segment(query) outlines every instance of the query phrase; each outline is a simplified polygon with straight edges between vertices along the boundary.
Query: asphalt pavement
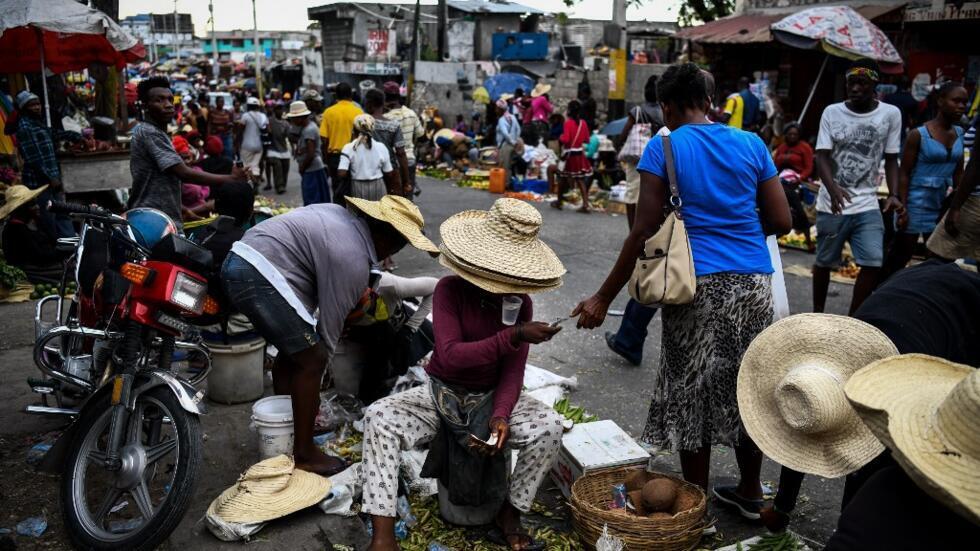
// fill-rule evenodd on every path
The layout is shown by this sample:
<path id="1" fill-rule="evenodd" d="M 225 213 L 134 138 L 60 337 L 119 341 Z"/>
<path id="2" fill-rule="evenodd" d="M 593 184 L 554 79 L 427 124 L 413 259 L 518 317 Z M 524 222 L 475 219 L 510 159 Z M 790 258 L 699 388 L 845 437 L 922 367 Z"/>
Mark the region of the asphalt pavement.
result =
<path id="1" fill-rule="evenodd" d="M 63 423 L 20 413 L 24 406 L 34 400 L 23 380 L 36 374 L 31 361 L 33 302 L 0 306 L 0 469 L 4 474 L 0 481 L 0 528 L 11 528 L 22 519 L 42 513 L 49 521 L 49 531 L 39 539 L 16 537 L 17 549 L 58 549 L 69 548 L 58 517 L 57 477 L 35 473 L 24 461 L 29 447 Z M 607 349 L 602 332 L 616 329 L 621 318 L 610 316 L 602 327 L 593 331 L 577 330 L 570 324 L 550 342 L 532 348 L 528 362 L 566 376 L 577 376 L 579 385 L 570 399 L 603 419 L 612 419 L 634 437 L 641 435 L 651 394 L 656 382 L 660 342 L 659 315 L 652 322 L 641 367 L 631 366 Z M 541 202 L 533 204 L 541 211 L 544 222 L 540 235 L 557 253 L 569 271 L 561 289 L 534 297 L 535 319 L 546 321 L 568 314 L 577 303 L 597 290 L 615 260 L 626 231 L 626 217 L 602 213 L 582 214 L 570 210 L 558 211 Z M 188 514 L 163 548 L 188 550 L 238 547 L 220 543 L 205 530 L 200 518 L 211 499 L 236 480 L 238 474 L 257 459 L 255 436 L 248 428 L 250 404 L 231 406 L 211 405 L 211 413 L 201 420 L 206 433 L 204 470 Z M 360 523 L 310 511 L 270 524 L 249 549 L 323 549 L 333 543 L 364 544 L 366 535 Z M 843 481 L 807 477 L 790 528 L 805 537 L 813 548 L 820 548 L 836 526 Z M 452 214 L 467 209 L 489 209 L 496 197 L 484 191 L 456 188 L 452 182 L 418 178 L 423 192 L 416 201 L 425 216 L 428 235 L 438 242 L 438 225 Z M 760 525 L 749 523 L 711 503 L 710 512 L 717 520 L 719 535 L 702 541 L 702 547 L 711 548 L 762 532 Z M 414 249 L 396 254 L 397 274 L 405 276 L 449 274 L 434 259 Z M 789 275 L 785 276 L 792 313 L 810 311 L 810 278 Z M 712 483 L 731 483 L 738 477 L 732 451 L 716 446 L 712 463 Z M 845 314 L 852 287 L 832 282 L 827 311 Z M 285 195 L 267 194 L 290 205 L 301 205 L 298 176 L 293 169 Z M 680 473 L 675 454 L 654 449 L 658 468 L 666 472 Z M 783 265 L 810 265 L 813 256 L 797 251 L 784 251 Z M 774 487 L 778 479 L 778 466 L 766 459 L 762 478 Z M 611 307 L 621 311 L 627 300 L 623 292 Z"/>

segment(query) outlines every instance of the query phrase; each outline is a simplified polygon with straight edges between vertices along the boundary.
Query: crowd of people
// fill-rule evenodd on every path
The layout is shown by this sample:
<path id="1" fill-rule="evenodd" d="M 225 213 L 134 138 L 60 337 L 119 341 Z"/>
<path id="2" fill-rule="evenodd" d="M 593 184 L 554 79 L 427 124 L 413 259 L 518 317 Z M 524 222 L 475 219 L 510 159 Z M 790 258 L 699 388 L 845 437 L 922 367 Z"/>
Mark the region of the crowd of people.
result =
<path id="1" fill-rule="evenodd" d="M 842 515 L 827 549 L 947 548 L 976 536 L 980 510 L 976 483 L 979 376 L 951 363 L 980 366 L 980 279 L 950 262 L 980 256 L 980 215 L 976 144 L 965 145 L 966 89 L 948 82 L 936 89 L 934 115 L 906 133 L 900 109 L 875 98 L 880 70 L 872 60 L 854 61 L 845 73 L 848 100 L 825 108 L 813 149 L 795 124 L 782 125 L 779 144 L 764 141 L 767 109 L 745 81 L 716 109 L 714 77 L 694 64 L 674 65 L 650 81 L 607 152 L 623 164 L 629 233 L 600 288 L 571 311 L 580 329 L 598 328 L 670 210 L 683 215 L 697 287 L 692 302 L 662 307 L 662 346 L 642 441 L 679 454 L 683 476 L 747 519 L 761 519 L 772 531 L 786 528 L 805 473 L 847 478 Z M 425 473 L 446 483 L 455 504 L 499 503 L 493 538 L 517 551 L 541 548 L 520 523 L 561 446 L 560 415 L 522 391 L 529 346 L 551 340 L 562 327 L 535 320 L 531 295 L 560 287 L 566 269 L 539 236 L 543 218 L 537 209 L 516 199 L 499 199 L 489 211 L 462 211 L 440 225 L 440 246 L 424 234 L 425 220 L 415 203 L 416 145 L 426 130 L 393 81 L 354 100 L 350 85 L 338 84 L 327 109 L 320 94 L 253 96 L 227 110 L 222 96 L 176 103 L 167 77 L 149 77 L 137 85 L 142 119 L 132 128 L 130 208 L 158 208 L 179 224 L 217 212 L 235 220 L 227 232 L 208 234 L 222 250 L 215 276 L 229 306 L 247 317 L 259 335 L 278 350 L 273 369 L 274 391 L 292 397 L 295 467 L 329 477 L 349 466 L 316 446 L 313 439 L 322 378 L 329 369 L 336 385 L 361 390 L 340 362 L 363 326 L 386 325 L 385 346 L 364 347 L 402 353 L 416 337 L 431 338 L 430 383 L 376 400 L 365 412 L 363 512 L 372 517 L 372 551 L 395 549 L 399 451 L 430 442 Z M 586 85 L 557 119 L 546 84 L 495 101 L 487 121 L 503 169 L 513 170 L 518 147 L 553 137 L 561 144 L 561 164 L 548 174 L 557 180 L 559 210 L 568 187 L 578 186 L 586 213 L 593 166 L 587 151 L 595 133 L 596 107 Z M 839 265 L 846 241 L 860 269 L 847 318 L 815 314 L 775 321 L 769 236 L 811 228 L 799 184 L 818 176 L 822 185 L 816 200 L 813 311 L 824 311 L 830 270 Z M 7 257 L 60 261 L 55 250 L 26 251 L 31 226 L 74 234 L 41 208 L 60 191 L 53 143 L 74 137 L 41 126 L 38 98 L 28 93 L 16 98 L 23 115 L 17 133 L 27 166 L 23 185 L 8 188 L 3 243 Z M 630 300 L 618 331 L 605 334 L 609 348 L 635 366 L 641 364 L 648 324 L 659 309 Z M 293 160 L 300 175 L 304 206 L 245 229 L 256 190 L 284 191 Z M 396 278 L 381 267 L 407 245 L 428 253 L 454 274 L 440 280 Z M 712 445 L 732 445 L 740 472 L 737 485 L 709 487 Z M 784 467 L 774 505 L 764 505 L 760 475 L 764 453 Z M 460 120 L 438 147 L 469 149 L 473 127 Z M 906 269 L 917 240 L 924 237 L 933 260 Z M 886 249 L 885 213 L 894 216 L 895 239 Z M 888 197 L 877 197 L 879 165 L 883 164 Z M 505 448 L 518 451 L 512 475 L 502 459 Z M 484 442 L 475 452 L 462 443 L 470 434 Z M 419 312 L 402 311 L 409 297 L 419 298 Z M 926 411 L 937 411 L 935 425 L 921 426 Z M 917 392 L 914 407 L 902 403 L 909 388 Z M 928 457 L 939 438 L 943 458 Z M 431 307 L 431 334 L 423 336 Z M 346 362 L 352 373 L 365 364 Z"/>

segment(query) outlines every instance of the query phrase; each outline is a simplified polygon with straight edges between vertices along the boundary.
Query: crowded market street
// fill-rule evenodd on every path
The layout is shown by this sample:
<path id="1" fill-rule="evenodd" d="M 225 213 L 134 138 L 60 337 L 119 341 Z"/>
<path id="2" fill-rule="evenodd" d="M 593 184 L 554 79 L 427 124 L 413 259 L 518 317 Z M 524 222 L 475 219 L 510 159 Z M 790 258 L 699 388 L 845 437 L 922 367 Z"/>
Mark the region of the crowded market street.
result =
<path id="1" fill-rule="evenodd" d="M 15 524 L 20 519 L 46 512 L 51 527 L 37 542 L 37 549 L 67 549 L 58 513 L 57 477 L 37 473 L 23 459 L 34 442 L 62 423 L 58 420 L 23 415 L 21 411 L 33 398 L 20 389 L 35 369 L 31 359 L 33 331 L 29 323 L 32 303 L 6 305 L 0 318 L 0 349 L 5 367 L 0 374 L 0 469 L 5 473 L 0 488 L 7 504 L 0 516 L 0 526 Z M 656 360 L 647 360 L 642 367 L 633 367 L 608 350 L 603 341 L 602 330 L 615 330 L 621 318 L 610 315 L 602 329 L 587 331 L 568 327 L 553 340 L 532 349 L 528 362 L 580 381 L 571 398 L 601 418 L 614 420 L 635 438 L 639 436 L 656 375 Z M 625 234 L 625 217 L 599 213 L 587 215 L 548 208 L 546 203 L 535 203 L 544 218 L 543 237 L 560 254 L 569 272 L 561 289 L 541 297 L 536 304 L 540 319 L 552 319 L 566 314 L 591 289 L 597 286 Z M 203 477 L 188 513 L 162 549 L 182 550 L 235 549 L 241 544 L 218 542 L 200 520 L 213 496 L 235 481 L 236 476 L 257 459 L 256 444 L 248 429 L 249 404 L 230 406 L 211 404 L 211 412 L 202 418 L 205 433 Z M 322 550 L 327 542 L 363 545 L 368 541 L 361 520 L 323 514 L 314 508 L 267 527 L 247 548 L 251 549 Z M 843 481 L 809 477 L 805 483 L 793 530 L 816 544 L 825 542 L 835 527 Z M 480 191 L 455 187 L 451 182 L 420 177 L 419 182 L 423 192 L 417 201 L 429 228 L 436 228 L 449 216 L 464 209 L 484 209 L 491 205 L 495 197 Z M 718 520 L 718 537 L 703 540 L 715 547 L 759 533 L 757 528 L 718 506 L 713 508 Z M 395 257 L 399 276 L 444 275 L 448 272 L 419 251 L 406 249 Z M 810 279 L 787 274 L 787 287 L 792 313 L 810 311 Z M 715 450 L 713 482 L 729 480 L 734 470 L 734 455 L 719 445 Z M 846 314 L 850 286 L 832 283 L 827 312 Z M 557 508 L 558 518 L 530 515 L 528 522 L 553 524 L 570 531 L 571 521 L 567 506 Z M 660 316 L 655 317 L 644 351 L 648 358 L 657 358 L 660 346 Z M 281 202 L 299 205 L 299 177 L 293 172 Z M 808 264 L 808 255 L 800 251 L 782 250 L 784 265 Z M 656 462 L 661 471 L 680 473 L 676 457 L 664 454 Z M 774 486 L 780 467 L 767 459 L 763 469 L 763 480 Z M 538 494 L 541 502 L 555 504 L 557 492 L 549 481 Z M 622 310 L 626 300 L 624 291 L 611 308 Z"/>

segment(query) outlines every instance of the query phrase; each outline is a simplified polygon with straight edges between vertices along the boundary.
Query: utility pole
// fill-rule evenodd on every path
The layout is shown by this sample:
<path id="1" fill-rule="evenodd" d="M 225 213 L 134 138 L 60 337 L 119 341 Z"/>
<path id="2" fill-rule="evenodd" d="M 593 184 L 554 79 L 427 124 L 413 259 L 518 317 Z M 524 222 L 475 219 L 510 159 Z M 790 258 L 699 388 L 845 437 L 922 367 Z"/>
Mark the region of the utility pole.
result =
<path id="1" fill-rule="evenodd" d="M 213 58 L 212 74 L 214 79 L 217 79 L 219 75 L 219 57 L 215 29 L 213 2 L 209 0 L 209 6 L 211 30 L 212 60 Z"/>
<path id="2" fill-rule="evenodd" d="M 180 58 L 180 45 L 179 22 L 177 4 L 177 0 L 174 0 L 174 50 L 177 60 L 181 59 Z"/>
<path id="3" fill-rule="evenodd" d="M 253 30 L 254 36 L 253 40 L 255 60 L 255 80 L 259 99 L 264 98 L 261 68 L 261 64 L 259 54 L 260 50 L 259 43 L 259 37 L 257 25 L 256 6 L 256 1 L 252 0 L 253 16 Z"/>
<path id="4" fill-rule="evenodd" d="M 413 33 L 410 50 L 411 50 L 411 56 L 407 81 L 406 102 L 411 107 L 411 103 L 415 80 L 416 62 L 418 58 L 418 39 L 420 19 L 420 0 L 416 0 L 415 11 L 413 21 Z"/>
<path id="5" fill-rule="evenodd" d="M 446 0 L 438 0 L 438 5 L 437 9 L 438 13 L 438 34 L 437 47 L 439 60 L 440 62 L 445 60 L 448 54 L 447 47 L 447 35 L 448 13 L 448 8 Z"/>

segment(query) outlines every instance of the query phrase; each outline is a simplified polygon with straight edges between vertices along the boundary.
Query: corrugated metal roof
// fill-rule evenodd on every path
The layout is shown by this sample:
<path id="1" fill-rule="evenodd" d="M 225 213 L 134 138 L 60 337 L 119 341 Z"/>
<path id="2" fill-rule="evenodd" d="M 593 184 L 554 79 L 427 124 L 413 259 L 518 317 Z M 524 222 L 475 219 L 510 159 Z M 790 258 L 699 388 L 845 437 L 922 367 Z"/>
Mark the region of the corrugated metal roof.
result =
<path id="1" fill-rule="evenodd" d="M 788 14 L 746 14 L 719 19 L 702 25 L 682 29 L 675 34 L 674 38 L 686 39 L 698 42 L 716 44 L 739 44 L 762 43 L 770 42 L 774 40 L 769 30 L 770 25 L 783 18 Z M 854 9 L 867 19 L 871 20 L 901 7 L 893 4 L 894 5 L 868 5 L 856 6 Z"/>
<path id="2" fill-rule="evenodd" d="M 447 0 L 448 6 L 457 10 L 469 13 L 521 14 L 544 14 L 545 12 L 536 8 L 512 2 L 493 0 Z"/>

